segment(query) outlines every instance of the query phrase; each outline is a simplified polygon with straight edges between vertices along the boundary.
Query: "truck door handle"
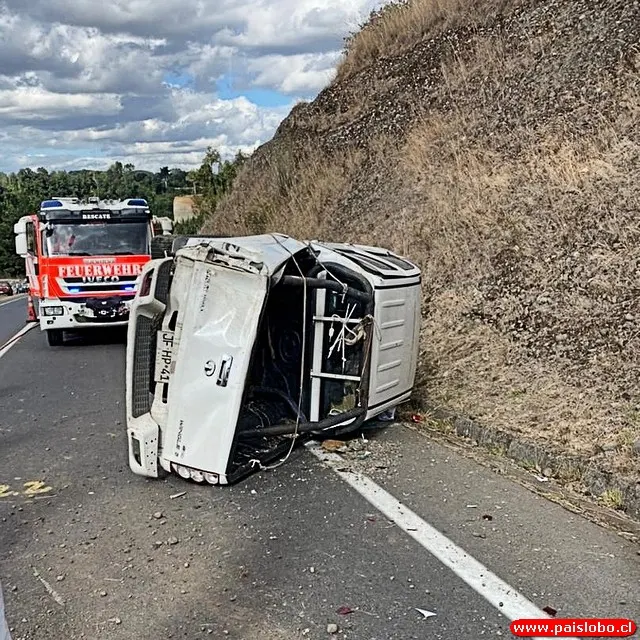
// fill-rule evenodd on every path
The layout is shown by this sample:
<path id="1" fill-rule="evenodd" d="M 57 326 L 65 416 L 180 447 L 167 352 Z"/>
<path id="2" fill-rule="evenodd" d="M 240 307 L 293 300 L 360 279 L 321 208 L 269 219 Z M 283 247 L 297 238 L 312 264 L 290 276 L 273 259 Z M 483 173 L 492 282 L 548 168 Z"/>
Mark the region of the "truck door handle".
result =
<path id="1" fill-rule="evenodd" d="M 229 375 L 233 360 L 232 356 L 225 355 L 222 358 L 218 377 L 216 383 L 219 386 L 226 387 L 228 382 Z"/>

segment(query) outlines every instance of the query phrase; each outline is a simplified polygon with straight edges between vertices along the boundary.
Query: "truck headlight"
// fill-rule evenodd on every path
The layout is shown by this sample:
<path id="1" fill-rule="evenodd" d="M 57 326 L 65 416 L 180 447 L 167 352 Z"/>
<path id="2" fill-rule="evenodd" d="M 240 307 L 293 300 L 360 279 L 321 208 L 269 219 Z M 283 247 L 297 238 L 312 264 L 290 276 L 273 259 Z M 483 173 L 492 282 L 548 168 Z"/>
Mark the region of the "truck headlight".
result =
<path id="1" fill-rule="evenodd" d="M 218 484 L 219 480 L 219 478 L 218 474 L 205 472 L 203 475 L 206 482 L 212 485 Z"/>
<path id="2" fill-rule="evenodd" d="M 204 482 L 204 477 L 202 472 L 198 470 L 194 469 L 190 469 L 190 476 L 193 481 L 200 483 Z"/>
<path id="3" fill-rule="evenodd" d="M 43 307 L 44 315 L 46 316 L 50 316 L 63 315 L 64 311 L 63 307 L 59 306 L 45 306 L 47 307 Z"/>

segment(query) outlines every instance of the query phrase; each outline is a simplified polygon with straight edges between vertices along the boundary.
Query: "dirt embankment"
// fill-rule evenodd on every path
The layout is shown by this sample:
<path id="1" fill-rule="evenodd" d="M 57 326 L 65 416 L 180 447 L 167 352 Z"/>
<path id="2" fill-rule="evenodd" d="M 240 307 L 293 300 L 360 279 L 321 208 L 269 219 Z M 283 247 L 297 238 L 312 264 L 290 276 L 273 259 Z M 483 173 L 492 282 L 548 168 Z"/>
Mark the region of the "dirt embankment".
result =
<path id="1" fill-rule="evenodd" d="M 258 149 L 238 178 L 232 193 L 207 223 L 204 231 L 252 233 L 275 230 L 303 237 L 382 244 L 411 257 L 424 269 L 424 296 L 420 396 L 553 450 L 579 455 L 606 470 L 640 478 L 640 9 L 638 0 L 540 0 L 530 1 L 412 0 L 382 10 L 351 40 L 335 81 L 312 103 L 299 104 L 282 124 L 273 140 Z"/>

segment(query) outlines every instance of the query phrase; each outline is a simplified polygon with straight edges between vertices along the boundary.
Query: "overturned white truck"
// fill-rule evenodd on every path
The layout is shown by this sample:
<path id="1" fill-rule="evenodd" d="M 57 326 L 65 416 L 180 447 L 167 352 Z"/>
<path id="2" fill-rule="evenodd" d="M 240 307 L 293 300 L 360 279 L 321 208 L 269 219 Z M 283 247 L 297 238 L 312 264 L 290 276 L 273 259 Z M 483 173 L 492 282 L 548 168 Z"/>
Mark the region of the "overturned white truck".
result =
<path id="1" fill-rule="evenodd" d="M 140 475 L 154 477 L 172 471 L 184 478 L 211 484 L 229 484 L 285 455 L 294 444 L 312 436 L 337 436 L 360 429 L 363 423 L 409 399 L 414 384 L 420 328 L 420 271 L 413 263 L 384 249 L 357 245 L 301 242 L 281 234 L 226 238 L 183 237 L 174 241 L 171 255 L 145 264 L 129 320 L 126 371 L 126 403 L 130 469 Z"/>

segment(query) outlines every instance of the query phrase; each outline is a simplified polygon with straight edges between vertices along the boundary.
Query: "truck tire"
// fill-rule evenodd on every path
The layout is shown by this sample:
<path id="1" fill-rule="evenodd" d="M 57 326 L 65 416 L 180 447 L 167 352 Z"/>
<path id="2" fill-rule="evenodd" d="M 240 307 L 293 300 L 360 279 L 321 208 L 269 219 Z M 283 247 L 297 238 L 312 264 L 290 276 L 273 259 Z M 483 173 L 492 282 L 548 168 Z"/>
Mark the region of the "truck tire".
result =
<path id="1" fill-rule="evenodd" d="M 61 346 L 63 345 L 63 331 L 60 329 L 50 329 L 46 331 L 48 344 L 52 347 Z"/>
<path id="2" fill-rule="evenodd" d="M 151 245 L 151 259 L 160 259 L 173 256 L 172 247 L 175 236 L 171 235 L 160 235 L 152 238 Z"/>

